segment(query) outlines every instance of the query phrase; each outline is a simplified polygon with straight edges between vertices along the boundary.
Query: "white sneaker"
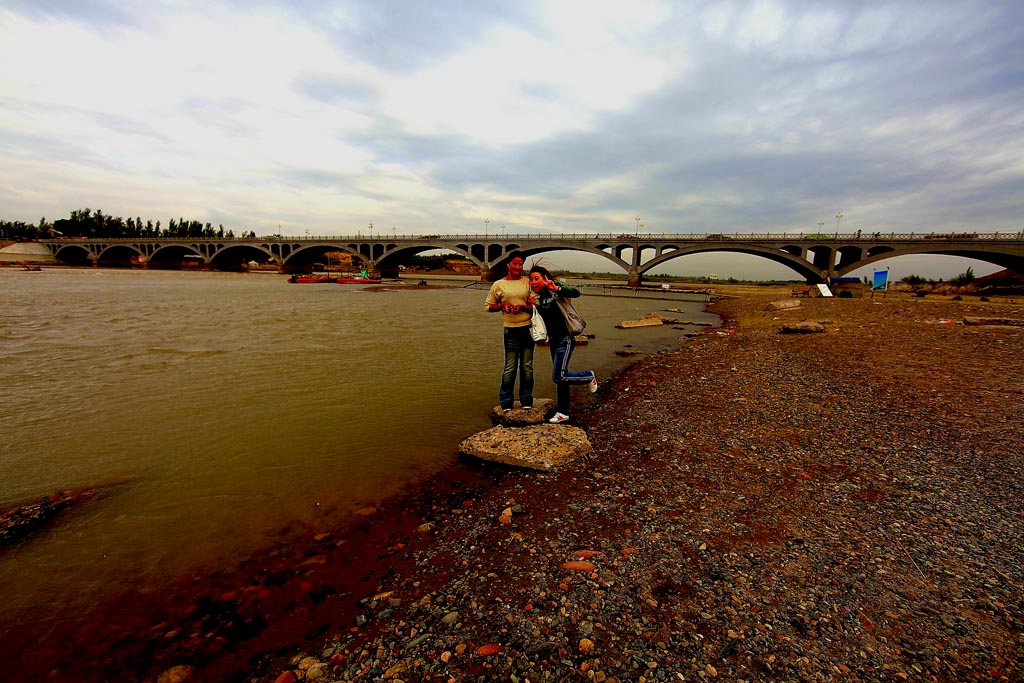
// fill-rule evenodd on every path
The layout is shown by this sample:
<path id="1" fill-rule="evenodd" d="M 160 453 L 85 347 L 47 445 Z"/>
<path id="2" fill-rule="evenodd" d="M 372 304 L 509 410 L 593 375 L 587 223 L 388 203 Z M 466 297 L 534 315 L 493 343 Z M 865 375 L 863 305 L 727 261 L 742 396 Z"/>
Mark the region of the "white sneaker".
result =
<path id="1" fill-rule="evenodd" d="M 589 385 L 589 389 L 591 393 L 596 393 L 598 390 L 598 384 L 596 376 L 590 381 Z"/>
<path id="2" fill-rule="evenodd" d="M 554 424 L 558 424 L 566 422 L 570 420 L 569 416 L 560 412 L 556 412 L 548 421 L 549 423 Z"/>

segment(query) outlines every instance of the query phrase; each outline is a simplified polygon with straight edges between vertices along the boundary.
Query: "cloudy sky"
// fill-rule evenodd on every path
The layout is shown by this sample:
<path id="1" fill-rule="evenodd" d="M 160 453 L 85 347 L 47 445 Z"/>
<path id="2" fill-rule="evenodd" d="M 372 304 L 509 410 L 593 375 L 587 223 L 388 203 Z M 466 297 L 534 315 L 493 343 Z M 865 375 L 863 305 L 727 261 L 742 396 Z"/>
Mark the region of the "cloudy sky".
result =
<path id="1" fill-rule="evenodd" d="M 834 230 L 839 211 L 842 231 L 1018 231 L 1024 223 L 1024 4 L 1016 0 L 831 1 L 825 0 L 543 1 L 83 0 L 6 0 L 0 17 L 0 219 L 30 221 L 61 218 L 81 207 L 155 220 L 181 216 L 241 231 L 348 235 L 373 225 L 396 233 L 632 231 L 639 214 L 647 232 L 817 231 L 819 219 Z"/>

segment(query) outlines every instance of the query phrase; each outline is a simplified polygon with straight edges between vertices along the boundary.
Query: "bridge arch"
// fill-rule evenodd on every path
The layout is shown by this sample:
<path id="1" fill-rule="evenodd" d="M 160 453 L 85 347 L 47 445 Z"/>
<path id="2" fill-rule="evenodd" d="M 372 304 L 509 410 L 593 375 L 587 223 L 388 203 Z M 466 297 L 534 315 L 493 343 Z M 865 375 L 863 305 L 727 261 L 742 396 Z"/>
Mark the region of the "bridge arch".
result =
<path id="1" fill-rule="evenodd" d="M 160 245 L 147 256 L 149 266 L 157 268 L 179 266 L 185 262 L 189 257 L 198 257 L 197 261 L 201 259 L 204 263 L 207 261 L 206 257 L 190 245 L 180 244 L 169 244 L 165 245 Z"/>
<path id="2" fill-rule="evenodd" d="M 990 249 L 974 249 L 954 246 L 930 245 L 919 246 L 915 245 L 898 249 L 882 248 L 875 250 L 868 250 L 867 256 L 862 260 L 837 269 L 837 275 L 844 275 L 852 271 L 890 259 L 902 256 L 921 254 L 928 255 L 944 255 L 974 259 L 1019 272 L 1024 272 L 1024 248 L 1021 254 L 1016 254 L 1009 250 L 1005 251 L 994 251 Z"/>
<path id="3" fill-rule="evenodd" d="M 93 256 L 92 250 L 80 244 L 70 244 L 62 243 L 55 245 L 49 245 L 52 253 L 54 257 L 63 262 L 78 265 L 86 265 L 91 263 Z"/>
<path id="4" fill-rule="evenodd" d="M 108 267 L 130 267 L 133 259 L 138 259 L 142 254 L 135 245 L 127 244 L 113 244 L 107 246 L 96 255 L 96 263 L 101 266 Z"/>
<path id="5" fill-rule="evenodd" d="M 206 255 L 211 267 L 220 270 L 227 270 L 232 271 L 245 269 L 250 261 L 255 261 L 259 263 L 268 263 L 273 256 L 269 251 L 256 244 L 218 244 L 216 249 Z"/>
<path id="6" fill-rule="evenodd" d="M 781 249 L 775 249 L 753 245 L 738 245 L 726 243 L 716 243 L 709 245 L 701 245 L 679 248 L 661 255 L 641 265 L 639 269 L 640 274 L 648 272 L 654 268 L 667 262 L 693 254 L 715 252 L 725 252 L 740 253 L 758 256 L 790 268 L 808 281 L 824 282 L 824 274 L 798 255 L 795 255 Z"/>
<path id="7" fill-rule="evenodd" d="M 631 268 L 629 263 L 602 248 L 583 245 L 552 245 L 548 244 L 538 245 L 525 242 L 516 248 L 505 253 L 502 259 L 491 264 L 492 275 L 489 279 L 498 279 L 503 271 L 509 255 L 515 250 L 526 258 L 530 258 L 550 252 L 571 251 L 592 254 L 602 257 L 622 269 L 625 274 Z"/>

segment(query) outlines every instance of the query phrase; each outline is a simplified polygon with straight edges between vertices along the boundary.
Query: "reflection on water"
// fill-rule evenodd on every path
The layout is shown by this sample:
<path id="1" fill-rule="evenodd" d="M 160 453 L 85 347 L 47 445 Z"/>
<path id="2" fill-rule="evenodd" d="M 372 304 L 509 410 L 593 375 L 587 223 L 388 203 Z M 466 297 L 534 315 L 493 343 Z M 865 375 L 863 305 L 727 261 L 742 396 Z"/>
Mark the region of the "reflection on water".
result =
<path id="1" fill-rule="evenodd" d="M 499 317 L 484 313 L 484 291 L 460 287 L 379 291 L 344 285 L 292 285 L 281 276 L 69 269 L 32 274 L 0 269 L 5 301 L 0 309 L 0 358 L 4 358 L 0 396 L 0 504 L 20 503 L 63 489 L 102 486 L 100 494 L 27 543 L 0 551 L 0 637 L 17 624 L 96 601 L 110 585 L 155 586 L 184 571 L 232 562 L 291 522 L 330 522 L 450 463 L 460 439 L 489 426 L 489 410 L 495 404 L 502 359 Z M 682 333 L 672 329 L 614 330 L 614 322 L 666 306 L 663 302 L 586 296 L 578 305 L 597 339 L 576 351 L 574 366 L 595 368 L 602 377 L 624 364 L 613 352 L 628 344 L 652 351 L 674 342 Z M 547 354 L 537 354 L 538 396 L 553 396 Z M 710 320 L 700 303 L 667 305 L 692 308 L 687 319 Z"/>

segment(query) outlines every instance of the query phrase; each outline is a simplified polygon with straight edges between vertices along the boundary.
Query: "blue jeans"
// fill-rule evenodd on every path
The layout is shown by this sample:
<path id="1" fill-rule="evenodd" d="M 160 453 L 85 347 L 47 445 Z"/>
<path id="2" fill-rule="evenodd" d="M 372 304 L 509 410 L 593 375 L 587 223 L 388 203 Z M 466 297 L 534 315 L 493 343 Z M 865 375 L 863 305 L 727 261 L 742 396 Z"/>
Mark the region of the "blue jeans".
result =
<path id="1" fill-rule="evenodd" d="M 570 386 L 588 384 L 596 377 L 593 371 L 572 372 L 568 370 L 569 361 L 575 346 L 574 336 L 562 336 L 550 338 L 550 347 L 553 369 L 552 378 L 556 385 L 556 411 L 569 415 L 570 395 Z"/>
<path id="2" fill-rule="evenodd" d="M 517 372 L 521 371 L 519 383 L 519 400 L 523 406 L 532 406 L 534 382 L 533 359 L 535 343 L 531 334 L 531 329 L 529 325 L 520 327 L 504 327 L 504 339 L 505 362 L 499 393 L 499 400 L 501 409 L 514 408 L 514 390 Z"/>

